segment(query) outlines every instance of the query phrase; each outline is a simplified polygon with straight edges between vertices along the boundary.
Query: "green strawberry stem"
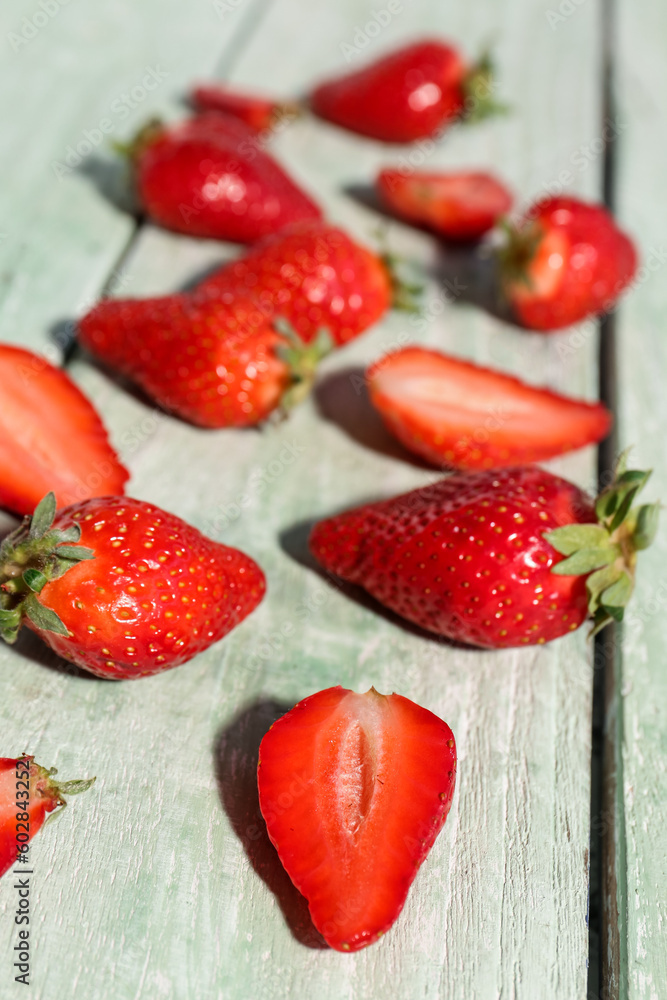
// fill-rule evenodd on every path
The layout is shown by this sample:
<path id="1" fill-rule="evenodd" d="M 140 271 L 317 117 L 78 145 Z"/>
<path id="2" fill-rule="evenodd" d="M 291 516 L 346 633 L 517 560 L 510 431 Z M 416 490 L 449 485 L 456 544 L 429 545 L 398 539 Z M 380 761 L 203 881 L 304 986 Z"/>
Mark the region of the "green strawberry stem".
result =
<path id="1" fill-rule="evenodd" d="M 38 795 L 56 802 L 54 809 L 44 823 L 43 828 L 48 824 L 52 823 L 63 811 L 68 803 L 64 796 L 81 794 L 90 788 L 96 781 L 96 777 L 85 779 L 74 779 L 63 782 L 57 782 L 52 779 L 59 772 L 55 767 L 48 769 L 34 762 L 34 756 L 23 754 L 21 759 L 28 761 L 30 765 L 31 777 L 34 773 L 37 779 L 35 786 Z"/>
<path id="2" fill-rule="evenodd" d="M 160 134 L 164 129 L 164 124 L 159 118 L 151 118 L 140 128 L 129 142 L 112 141 L 111 145 L 114 151 L 125 157 L 133 164 L 146 147 L 150 145 Z"/>
<path id="3" fill-rule="evenodd" d="M 490 117 L 508 113 L 511 107 L 505 103 L 496 101 L 492 95 L 495 88 L 493 63 L 489 52 L 484 52 L 477 62 L 470 68 L 463 81 L 464 106 L 459 120 L 463 122 L 473 124 Z"/>
<path id="4" fill-rule="evenodd" d="M 613 481 L 597 498 L 595 507 L 598 523 L 570 524 L 546 533 L 543 537 L 565 558 L 552 567 L 552 572 L 559 575 L 587 575 L 588 608 L 593 620 L 592 637 L 612 621 L 622 622 L 624 611 L 634 589 L 637 553 L 651 545 L 657 531 L 660 507 L 659 502 L 633 507 L 634 499 L 643 488 L 651 475 L 651 471 L 627 470 L 627 450 L 619 457 Z"/>
<path id="5" fill-rule="evenodd" d="M 307 344 L 303 342 L 288 321 L 281 317 L 276 317 L 273 322 L 274 329 L 285 339 L 286 343 L 277 347 L 275 354 L 288 366 L 290 382 L 281 399 L 280 414 L 283 416 L 307 397 L 311 390 L 319 363 L 335 346 L 329 330 L 324 327 L 318 331 L 313 341 Z"/>
<path id="6" fill-rule="evenodd" d="M 506 242 L 497 250 L 497 258 L 499 266 L 502 288 L 515 283 L 521 283 L 531 288 L 532 282 L 528 269 L 536 254 L 544 233 L 542 226 L 534 221 L 520 227 L 515 225 L 506 219 L 501 219 L 498 224 L 499 229 L 506 235 Z"/>
<path id="7" fill-rule="evenodd" d="M 78 562 L 95 558 L 95 554 L 92 549 L 76 545 L 80 538 L 81 528 L 75 523 L 65 529 L 52 529 L 56 508 L 56 501 L 53 493 L 49 493 L 40 502 L 31 517 L 26 517 L 18 528 L 4 539 L 0 545 L 0 636 L 8 643 L 14 643 L 26 617 L 38 628 L 64 635 L 69 634 L 67 629 L 57 614 L 39 602 L 38 595 L 49 580 L 59 578 Z"/>
<path id="8" fill-rule="evenodd" d="M 423 284 L 409 282 L 399 274 L 399 270 L 404 264 L 404 259 L 388 251 L 384 251 L 381 255 L 381 260 L 387 271 L 389 278 L 392 294 L 391 307 L 399 311 L 417 314 L 420 310 L 420 300 L 424 290 Z"/>

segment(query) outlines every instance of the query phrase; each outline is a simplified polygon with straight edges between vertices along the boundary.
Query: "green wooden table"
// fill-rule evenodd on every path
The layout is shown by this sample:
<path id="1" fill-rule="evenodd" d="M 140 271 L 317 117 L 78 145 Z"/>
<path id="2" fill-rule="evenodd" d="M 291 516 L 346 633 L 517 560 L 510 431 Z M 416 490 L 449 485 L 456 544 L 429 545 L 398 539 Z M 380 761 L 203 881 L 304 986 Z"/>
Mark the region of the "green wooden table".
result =
<path id="1" fill-rule="evenodd" d="M 282 425 L 255 432 L 201 432 L 150 409 L 75 354 L 67 369 L 98 406 L 131 473 L 130 493 L 157 503 L 256 558 L 268 573 L 270 594 L 258 611 L 222 642 L 180 669 L 136 683 L 105 683 L 70 669 L 29 636 L 0 652 L 0 754 L 31 752 L 67 777 L 97 774 L 97 785 L 34 842 L 31 996 L 50 1000 L 257 1000 L 292 997 L 428 1000 L 662 1000 L 666 997 L 667 687 L 661 656 L 666 634 L 665 532 L 648 555 L 627 627 L 593 651 L 581 631 L 542 648 L 493 652 L 458 651 L 412 633 L 324 581 L 306 555 L 307 522 L 363 499 L 417 487 L 434 477 L 391 445 L 355 388 L 354 372 L 396 344 L 416 339 L 579 396 L 598 396 L 600 333 L 595 322 L 550 337 L 528 336 L 470 304 L 428 236 L 392 223 L 390 247 L 421 262 L 432 276 L 421 317 L 392 316 L 324 364 L 315 396 Z M 216 77 L 293 97 L 316 78 L 352 65 L 421 32 L 456 38 L 471 56 L 491 42 L 511 116 L 451 132 L 437 148 L 390 149 L 305 118 L 276 135 L 274 150 L 335 221 L 371 241 L 379 219 L 344 190 L 370 181 L 379 165 L 422 155 L 431 166 L 493 166 L 526 202 L 550 189 L 615 200 L 620 218 L 638 240 L 648 267 L 604 334 L 602 390 L 611 395 L 616 356 L 619 440 L 655 469 L 655 492 L 667 496 L 664 314 L 667 213 L 660 148 L 665 126 L 667 12 L 646 0 L 618 0 L 614 13 L 599 1 L 403 0 L 380 31 L 366 27 L 381 4 L 358 0 L 314 4 L 301 0 L 52 0 L 43 4 L 5 0 L 0 15 L 3 44 L 0 217 L 0 337 L 61 360 L 71 322 L 105 291 L 138 296 L 180 288 L 239 248 L 190 240 L 135 223 L 108 139 L 124 139 L 151 114 L 177 117 L 190 80 Z M 303 902 L 291 887 L 260 827 L 254 779 L 258 740 L 274 718 L 309 692 L 334 684 L 402 693 L 445 717 L 457 736 L 460 779 L 450 818 L 417 879 L 399 923 L 379 945 L 352 956 L 315 948 Z M 0 999 L 27 995 L 13 979 L 15 889 L 9 876 L 0 883 Z M 591 448 L 550 464 L 554 470 L 594 489 L 598 456 Z M 591 844 L 593 851 L 592 949 L 588 921 Z M 593 729 L 594 676 L 604 715 Z M 267 484 L 241 503 L 248 481 Z M 591 779 L 592 732 L 601 746 Z"/>

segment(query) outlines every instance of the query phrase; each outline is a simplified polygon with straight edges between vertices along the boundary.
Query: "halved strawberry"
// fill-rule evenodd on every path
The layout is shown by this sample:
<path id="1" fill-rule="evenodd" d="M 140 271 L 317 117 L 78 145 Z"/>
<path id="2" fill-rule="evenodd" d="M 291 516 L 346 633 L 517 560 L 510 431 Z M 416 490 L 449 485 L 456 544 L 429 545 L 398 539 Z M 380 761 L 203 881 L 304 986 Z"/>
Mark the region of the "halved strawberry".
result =
<path id="1" fill-rule="evenodd" d="M 388 206 L 398 215 L 410 221 L 426 226 L 445 238 L 455 240 L 471 240 L 479 238 L 495 226 L 499 218 L 511 208 L 513 197 L 503 184 L 489 173 L 479 172 L 427 172 L 384 169 L 379 173 L 376 184 L 379 193 Z"/>
<path id="2" fill-rule="evenodd" d="M 260 805 L 270 836 L 292 881 L 308 900 L 312 921 L 331 947 L 341 951 L 355 951 L 376 941 L 394 923 L 403 906 L 411 883 L 446 820 L 453 796 L 456 770 L 455 742 L 450 728 L 434 714 L 400 695 L 383 696 L 372 688 L 362 695 L 338 686 L 307 697 L 274 724 L 261 742 L 258 775 Z"/>
<path id="3" fill-rule="evenodd" d="M 368 369 L 367 377 L 370 397 L 390 431 L 408 448 L 435 465 L 469 469 L 499 467 L 539 461 L 602 440 L 611 428 L 612 416 L 603 404 L 572 399 L 548 390 L 530 386 L 509 375 L 434 351 L 418 347 L 409 347 L 383 357 Z"/>
<path id="4" fill-rule="evenodd" d="M 297 117 L 299 113 L 299 105 L 289 102 L 278 102 L 272 99 L 219 84 L 203 84 L 195 87 L 192 92 L 191 101 L 196 110 L 201 112 L 212 111 L 219 111 L 239 119 L 256 131 L 271 129 L 279 122 Z"/>
<path id="5" fill-rule="evenodd" d="M 35 763 L 33 756 L 24 754 L 19 758 L 0 758 L 0 877 L 15 864 L 19 870 L 21 864 L 20 857 L 24 862 L 29 842 L 43 825 L 46 819 L 46 814 L 66 805 L 63 795 L 78 794 L 88 789 L 96 779 L 73 780 L 66 782 L 56 782 L 53 777 L 57 772 L 56 768 L 47 769 Z"/>
<path id="6" fill-rule="evenodd" d="M 53 366 L 43 357 L 21 348 L 3 344 L 0 348 L 0 379 L 3 405 L 0 409 L 0 505 L 22 515 L 30 514 L 44 494 L 53 490 L 59 507 L 94 496 L 123 493 L 128 474 L 109 442 L 106 430 L 93 406 L 65 372 Z"/>

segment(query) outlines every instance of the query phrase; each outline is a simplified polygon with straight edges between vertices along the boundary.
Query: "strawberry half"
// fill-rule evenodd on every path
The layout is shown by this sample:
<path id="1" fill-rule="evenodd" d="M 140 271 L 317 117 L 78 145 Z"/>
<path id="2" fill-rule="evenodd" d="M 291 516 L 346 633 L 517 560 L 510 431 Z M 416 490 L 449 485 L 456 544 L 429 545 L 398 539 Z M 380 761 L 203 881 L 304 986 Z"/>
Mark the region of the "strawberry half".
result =
<path id="1" fill-rule="evenodd" d="M 273 158 L 257 147 L 256 134 L 238 119 L 218 112 L 209 112 L 172 126 L 164 126 L 152 123 L 138 135 L 130 148 L 139 203 L 148 216 L 162 226 L 188 235 L 246 243 L 252 242 L 297 221 L 321 218 L 320 209 L 291 179 Z"/>
<path id="2" fill-rule="evenodd" d="M 94 407 L 64 371 L 53 366 L 45 358 L 24 349 L 3 344 L 0 348 L 0 378 L 3 388 L 3 405 L 0 411 L 0 505 L 21 515 L 30 514 L 45 492 L 53 490 L 60 506 L 97 495 L 122 493 L 128 474 L 109 442 L 107 432 Z"/>
<path id="3" fill-rule="evenodd" d="M 280 317 L 286 320 L 305 343 L 311 342 L 322 328 L 326 329 L 337 346 L 347 343 L 380 319 L 396 299 L 396 284 L 385 260 L 355 242 L 343 230 L 320 223 L 307 223 L 270 238 L 253 248 L 244 256 L 214 273 L 198 285 L 195 296 L 207 298 L 230 294 L 252 299 L 267 318 Z"/>
<path id="4" fill-rule="evenodd" d="M 356 951 L 374 942 L 391 927 L 402 909 L 411 883 L 445 822 L 454 792 L 456 765 L 455 742 L 449 726 L 432 713 L 396 693 L 386 697 L 372 689 L 359 695 L 338 685 L 304 699 L 273 725 L 261 742 L 258 772 L 259 801 L 270 837 L 291 880 L 308 901 L 313 923 L 331 947 L 341 951 Z"/>
<path id="5" fill-rule="evenodd" d="M 410 347 L 387 355 L 370 367 L 366 376 L 371 400 L 388 428 L 406 447 L 435 465 L 472 469 L 499 467 L 541 461 L 600 440 L 606 436 L 612 424 L 612 414 L 601 404 L 570 399 L 545 389 L 534 388 L 511 376 L 424 348 Z"/>
<path id="6" fill-rule="evenodd" d="M 376 183 L 377 190 L 385 204 L 401 218 L 427 227 L 445 239 L 462 241 L 478 239 L 495 226 L 499 219 L 511 208 L 513 197 L 503 184 L 490 174 L 481 172 L 441 173 L 384 169 L 379 173 Z"/>
<path id="7" fill-rule="evenodd" d="M 0 552 L 0 636 L 13 643 L 23 623 L 33 630 L 58 654 L 102 678 L 119 679 L 151 675 L 181 664 L 218 641 L 255 609 L 265 593 L 265 578 L 260 568 L 244 553 L 211 540 L 181 519 L 143 501 L 122 497 L 102 497 L 65 508 L 56 513 L 52 493 L 39 504 L 33 517 L 3 541 Z"/>
<path id="8" fill-rule="evenodd" d="M 492 82 L 490 62 L 485 58 L 476 66 L 469 66 L 455 47 L 444 42 L 428 39 L 412 43 L 379 59 L 357 71 L 321 84 L 313 91 L 310 99 L 311 107 L 320 117 L 359 134 L 387 142 L 407 143 L 441 132 L 465 113 L 469 120 L 481 118 L 499 108 L 491 99 Z"/>
<path id="9" fill-rule="evenodd" d="M 182 294 L 147 300 L 104 300 L 79 321 L 79 341 L 110 368 L 132 380 L 165 410 L 204 428 L 239 427 L 257 424 L 279 407 L 286 410 L 308 393 L 319 360 L 329 350 L 330 343 L 325 335 L 306 348 L 290 330 L 280 334 L 252 301 L 228 295 L 213 297 Z"/>
<path id="10" fill-rule="evenodd" d="M 609 212 L 601 205 L 589 204 L 573 197 L 549 197 L 531 207 L 515 228 L 508 227 L 508 243 L 498 254 L 504 291 L 519 322 L 527 328 L 547 332 L 576 323 L 590 316 L 611 310 L 636 273 L 637 252 L 630 238 L 618 228 Z"/>
<path id="11" fill-rule="evenodd" d="M 547 642 L 579 627 L 590 614 L 596 631 L 614 619 L 620 621 L 633 589 L 637 551 L 649 546 L 657 528 L 659 505 L 630 506 L 650 474 L 625 469 L 622 458 L 615 481 L 594 501 L 576 486 L 535 466 L 455 475 L 402 496 L 358 508 L 316 524 L 309 540 L 313 554 L 327 570 L 362 587 L 388 608 L 425 629 L 457 641 L 483 647 L 499 648 Z"/>
<path id="12" fill-rule="evenodd" d="M 19 758 L 0 758 L 0 878 L 16 863 L 18 872 L 22 863 L 17 859 L 27 851 L 27 845 L 43 825 L 48 813 L 66 805 L 65 795 L 78 794 L 88 789 L 96 779 L 74 780 L 62 783 L 55 781 L 53 777 L 57 772 L 56 768 L 47 769 L 35 763 L 32 756 L 24 755 Z"/>
<path id="13" fill-rule="evenodd" d="M 197 111 L 202 112 L 212 111 L 221 112 L 239 119 L 255 131 L 271 130 L 281 121 L 296 118 L 300 112 L 298 105 L 288 102 L 280 102 L 219 84 L 203 84 L 195 87 L 192 92 L 191 102 Z"/>

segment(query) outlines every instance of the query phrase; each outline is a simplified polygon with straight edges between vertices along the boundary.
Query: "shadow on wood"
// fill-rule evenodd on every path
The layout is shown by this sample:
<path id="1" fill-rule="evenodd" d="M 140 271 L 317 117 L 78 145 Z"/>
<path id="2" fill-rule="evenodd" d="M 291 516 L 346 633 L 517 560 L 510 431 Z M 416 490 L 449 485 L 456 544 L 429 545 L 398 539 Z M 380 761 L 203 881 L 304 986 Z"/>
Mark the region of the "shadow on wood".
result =
<path id="1" fill-rule="evenodd" d="M 326 943 L 312 923 L 306 900 L 294 886 L 282 865 L 276 851 L 269 838 L 265 823 L 260 811 L 257 783 L 257 767 L 261 740 L 272 724 L 294 706 L 262 697 L 244 709 L 218 734 L 214 748 L 217 784 L 223 806 L 253 868 L 275 895 L 287 924 L 295 939 L 308 948 L 327 949 Z"/>
<path id="2" fill-rule="evenodd" d="M 310 551 L 308 541 L 312 529 L 317 521 L 313 519 L 296 523 L 296 524 L 280 533 L 279 538 L 282 550 L 299 564 L 316 573 L 331 586 L 358 604 L 412 635 L 443 647 L 479 653 L 478 648 L 454 641 L 426 630 L 395 613 L 378 601 L 360 586 L 349 583 L 326 571 L 317 561 Z M 369 498 L 358 505 L 375 502 L 378 498 Z M 337 512 L 333 512 L 328 516 L 335 516 Z"/>
<path id="3" fill-rule="evenodd" d="M 409 452 L 389 433 L 376 409 L 372 406 L 366 386 L 364 369 L 360 367 L 350 367 L 332 373 L 318 381 L 312 393 L 320 416 L 326 420 L 336 424 L 351 438 L 363 446 L 378 453 L 407 462 L 420 468 L 428 468 L 428 464 Z"/>

